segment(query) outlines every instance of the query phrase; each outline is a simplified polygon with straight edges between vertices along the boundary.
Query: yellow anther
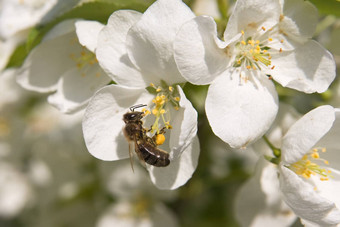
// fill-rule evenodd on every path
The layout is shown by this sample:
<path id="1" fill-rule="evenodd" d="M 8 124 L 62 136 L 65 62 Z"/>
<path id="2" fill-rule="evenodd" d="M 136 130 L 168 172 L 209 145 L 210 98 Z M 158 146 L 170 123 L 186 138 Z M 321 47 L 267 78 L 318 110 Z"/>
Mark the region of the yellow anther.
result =
<path id="1" fill-rule="evenodd" d="M 252 49 L 250 49 L 249 52 L 251 54 L 253 54 L 254 50 Z"/>
<path id="2" fill-rule="evenodd" d="M 268 38 L 268 41 L 273 41 L 273 39 L 272 38 Z"/>
<path id="3" fill-rule="evenodd" d="M 174 100 L 178 102 L 180 101 L 180 97 L 174 97 Z"/>
<path id="4" fill-rule="evenodd" d="M 161 95 L 160 97 L 163 101 L 164 99 L 165 101 L 166 97 L 165 95 Z"/>
<path id="5" fill-rule="evenodd" d="M 330 178 L 320 177 L 320 180 L 323 181 L 328 181 L 329 179 Z"/>
<path id="6" fill-rule="evenodd" d="M 165 136 L 162 134 L 157 134 L 155 137 L 155 143 L 158 145 L 162 145 L 165 141 Z"/>
<path id="7" fill-rule="evenodd" d="M 313 152 L 311 155 L 312 158 L 317 159 L 319 158 L 319 156 L 318 152 Z"/>
<path id="8" fill-rule="evenodd" d="M 263 50 L 263 53 L 266 53 L 267 51 L 268 50 Z"/>
<path id="9" fill-rule="evenodd" d="M 177 106 L 174 107 L 175 110 L 179 110 L 179 107 Z"/>
<path id="10" fill-rule="evenodd" d="M 322 148 L 321 151 L 321 152 L 325 153 L 323 152 L 326 152 L 326 148 Z"/>
<path id="11" fill-rule="evenodd" d="M 153 115 L 157 115 L 159 111 L 157 109 L 153 109 L 152 112 Z"/>
<path id="12" fill-rule="evenodd" d="M 241 60 L 239 60 L 241 59 L 237 60 L 237 64 L 241 64 Z"/>
<path id="13" fill-rule="evenodd" d="M 272 71 L 275 67 L 275 66 L 274 64 L 271 68 Z"/>
<path id="14" fill-rule="evenodd" d="M 285 41 L 283 39 L 279 41 L 282 43 Z"/>
<path id="15" fill-rule="evenodd" d="M 152 87 L 154 87 L 156 86 L 152 83 L 150 83 L 151 88 Z"/>
<path id="16" fill-rule="evenodd" d="M 281 53 L 283 51 L 281 47 L 279 51 Z"/>
<path id="17" fill-rule="evenodd" d="M 168 86 L 170 87 L 168 88 L 170 92 L 173 92 L 174 88 L 172 86 Z"/>
<path id="18" fill-rule="evenodd" d="M 241 29 L 241 34 L 244 35 L 246 33 L 242 30 Z"/>
<path id="19" fill-rule="evenodd" d="M 157 92 L 159 92 L 163 90 L 161 88 L 157 88 L 156 91 Z"/>
<path id="20" fill-rule="evenodd" d="M 159 114 L 164 114 L 166 111 L 163 109 L 162 108 L 159 112 L 161 113 Z"/>
<path id="21" fill-rule="evenodd" d="M 242 45 L 246 45 L 246 42 L 242 40 L 241 43 Z"/>
<path id="22" fill-rule="evenodd" d="M 256 40 L 255 43 L 258 44 L 261 42 L 258 40 Z"/>
<path id="23" fill-rule="evenodd" d="M 252 66 L 248 65 L 246 67 L 248 70 L 252 68 L 250 67 Z"/>
<path id="24" fill-rule="evenodd" d="M 257 70 L 258 69 L 254 66 L 253 65 L 253 70 Z"/>
<path id="25" fill-rule="evenodd" d="M 324 163 L 327 165 L 329 165 L 329 162 L 326 160 L 324 160 Z"/>
<path id="26" fill-rule="evenodd" d="M 266 29 L 266 28 L 262 26 L 261 28 L 264 32 Z"/>

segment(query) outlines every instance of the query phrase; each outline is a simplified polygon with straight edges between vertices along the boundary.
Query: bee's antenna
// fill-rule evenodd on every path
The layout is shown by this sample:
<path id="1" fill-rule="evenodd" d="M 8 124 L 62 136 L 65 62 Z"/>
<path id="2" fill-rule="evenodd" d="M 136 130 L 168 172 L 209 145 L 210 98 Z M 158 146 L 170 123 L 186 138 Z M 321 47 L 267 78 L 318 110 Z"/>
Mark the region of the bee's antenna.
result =
<path id="1" fill-rule="evenodd" d="M 136 104 L 138 105 L 131 106 L 130 109 L 131 112 L 135 112 L 133 111 L 138 108 L 148 106 L 145 104 Z"/>

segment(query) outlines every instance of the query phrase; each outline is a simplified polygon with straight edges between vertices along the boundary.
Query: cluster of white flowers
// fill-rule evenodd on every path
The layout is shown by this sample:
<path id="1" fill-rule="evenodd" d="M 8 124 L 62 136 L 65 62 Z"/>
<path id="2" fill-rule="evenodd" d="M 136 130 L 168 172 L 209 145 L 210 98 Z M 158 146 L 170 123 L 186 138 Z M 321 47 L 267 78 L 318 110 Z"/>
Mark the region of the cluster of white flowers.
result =
<path id="1" fill-rule="evenodd" d="M 75 121 L 81 116 L 83 135 L 88 152 L 100 160 L 112 161 L 130 158 L 132 168 L 134 159 L 130 154 L 135 154 L 148 172 L 152 183 L 160 189 L 176 189 L 186 183 L 192 176 L 197 167 L 200 151 L 198 135 L 198 114 L 185 92 L 184 84 L 189 83 L 193 86 L 209 86 L 204 105 L 206 117 L 214 134 L 231 147 L 237 149 L 251 148 L 256 154 L 258 161 L 254 176 L 239 191 L 235 205 L 236 216 L 242 226 L 288 226 L 299 217 L 303 224 L 310 226 L 340 226 L 340 220 L 340 149 L 340 109 L 327 105 L 317 107 L 300 118 L 281 102 L 276 87 L 285 87 L 309 94 L 326 92 L 336 76 L 336 66 L 332 54 L 312 38 L 318 22 L 317 10 L 310 2 L 302 0 L 237 0 L 221 38 L 214 18 L 203 13 L 202 7 L 197 17 L 182 0 L 157 0 L 143 13 L 126 9 L 114 11 L 105 24 L 93 20 L 75 19 L 62 20 L 46 33 L 39 44 L 31 50 L 19 68 L 6 69 L 1 75 L 0 108 L 17 101 L 24 95 L 15 91 L 13 77 L 24 89 L 49 94 L 47 101 L 63 113 L 78 114 Z M 60 1 L 51 0 L 24 4 L 5 1 L 0 4 L 0 70 L 5 68 L 15 47 L 27 37 L 29 28 L 53 17 L 60 9 Z M 32 191 L 15 171 L 9 171 L 12 167 L 7 164 L 1 167 L 0 181 L 11 177 L 14 181 L 0 192 L 0 212 L 11 187 L 20 187 L 19 196 L 28 198 Z M 122 199 L 107 211 L 99 221 L 98 226 L 111 226 L 112 222 L 120 224 L 120 213 L 130 213 L 135 201 Z M 169 219 L 169 226 L 176 226 L 177 222 L 162 204 L 155 204 L 161 208 L 150 208 L 150 218 L 145 218 L 146 226 L 159 223 L 152 215 Z M 135 176 L 124 175 L 120 182 L 123 186 L 130 177 L 146 178 L 137 166 Z M 129 190 L 119 192 L 117 182 L 112 181 L 113 196 L 123 197 Z M 7 211 L 11 216 L 25 205 L 19 203 Z M 52 118 L 35 126 L 44 128 L 54 123 Z M 22 17 L 11 18 L 13 9 L 21 9 Z M 0 115 L 0 146 L 2 133 L 6 133 Z M 118 180 L 123 172 L 133 173 L 125 167 L 113 180 Z M 208 8 L 217 16 L 218 6 Z M 162 168 L 154 164 L 159 161 L 166 162 Z M 336 106 L 340 102 L 334 98 L 330 103 Z M 258 203 L 256 209 L 247 203 Z M 77 1 L 71 1 L 69 6 L 75 5 Z M 156 210 L 162 213 L 153 214 Z"/>

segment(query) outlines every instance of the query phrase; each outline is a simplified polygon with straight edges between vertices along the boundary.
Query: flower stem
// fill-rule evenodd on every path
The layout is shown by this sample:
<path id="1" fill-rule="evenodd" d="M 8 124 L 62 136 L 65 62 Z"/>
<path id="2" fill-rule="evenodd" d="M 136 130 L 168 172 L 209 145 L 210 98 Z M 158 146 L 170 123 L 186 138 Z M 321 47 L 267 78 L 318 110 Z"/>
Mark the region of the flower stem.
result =
<path id="1" fill-rule="evenodd" d="M 280 158 L 281 156 L 281 150 L 273 145 L 268 139 L 266 136 L 263 136 L 263 138 L 267 144 L 271 149 L 273 153 L 273 154 L 276 158 Z"/>

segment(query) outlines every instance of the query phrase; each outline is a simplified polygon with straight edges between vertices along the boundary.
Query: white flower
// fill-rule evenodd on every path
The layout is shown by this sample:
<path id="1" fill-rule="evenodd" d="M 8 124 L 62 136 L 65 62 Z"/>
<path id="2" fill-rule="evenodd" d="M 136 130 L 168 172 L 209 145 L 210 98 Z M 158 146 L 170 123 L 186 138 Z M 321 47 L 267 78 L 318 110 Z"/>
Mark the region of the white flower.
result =
<path id="1" fill-rule="evenodd" d="M 164 205 L 160 203 L 156 204 L 149 208 L 147 207 L 140 207 L 145 206 L 149 205 L 147 204 L 134 205 L 126 201 L 121 201 L 117 203 L 110 206 L 100 218 L 97 223 L 95 227 L 109 227 L 113 226 L 126 227 L 150 227 L 155 226 L 174 227 L 178 226 L 177 220 L 172 212 Z M 149 209 L 147 210 L 140 210 L 143 209 Z"/>
<path id="2" fill-rule="evenodd" d="M 321 106 L 309 112 L 296 122 L 288 131 L 282 139 L 281 156 L 282 161 L 279 166 L 279 174 L 280 186 L 284 200 L 299 217 L 309 222 L 323 226 L 328 226 L 340 224 L 340 199 L 339 195 L 340 187 L 340 158 L 339 153 L 340 143 L 339 139 L 340 127 L 340 109 L 335 109 L 330 106 Z"/>
<path id="3" fill-rule="evenodd" d="M 277 176 L 277 167 L 263 159 L 260 159 L 253 177 L 248 180 L 239 190 L 235 200 L 235 215 L 241 226 L 248 227 L 264 226 L 287 227 L 291 225 L 297 218 L 291 210 L 282 199 Z"/>
<path id="4" fill-rule="evenodd" d="M 61 111 L 67 113 L 72 113 L 84 107 L 97 89 L 109 83 L 111 79 L 107 77 L 98 64 L 94 53 L 96 44 L 96 39 L 90 39 L 98 34 L 103 25 L 97 22 L 91 21 L 91 22 L 68 20 L 59 24 L 46 34 L 42 42 L 30 52 L 19 72 L 18 81 L 24 88 L 39 92 L 56 92 L 48 97 L 48 101 L 55 106 Z M 78 42 L 77 35 L 82 37 Z M 91 32 L 91 36 L 85 35 Z"/>
<path id="5" fill-rule="evenodd" d="M 184 22 L 194 17 L 189 8 L 180 0 L 158 0 L 148 8 L 144 14 L 128 10 L 117 11 L 111 15 L 106 26 L 101 31 L 98 38 L 97 55 L 99 63 L 117 84 L 107 86 L 98 91 L 91 100 L 85 112 L 83 123 L 83 131 L 86 144 L 90 153 L 101 160 L 116 160 L 129 158 L 129 146 L 123 134 L 122 130 L 125 124 L 122 119 L 124 114 L 128 112 L 130 107 L 139 104 L 147 104 L 145 114 L 153 112 L 145 117 L 143 128 L 152 129 L 151 133 L 160 133 L 165 126 L 165 143 L 159 147 L 170 153 L 170 165 L 162 168 L 158 167 L 148 166 L 152 181 L 160 188 L 167 189 L 174 189 L 184 184 L 191 176 L 197 165 L 199 150 L 199 144 L 196 136 L 197 126 L 197 114 L 192 105 L 186 98 L 181 87 L 176 84 L 185 82 L 177 68 L 173 56 L 172 44 L 177 31 Z"/>
<path id="6" fill-rule="evenodd" d="M 18 32 L 22 32 L 27 29 L 39 23 L 46 14 L 57 2 L 57 0 L 32 0 L 28 1 L 14 0 L 3 0 L 0 4 L 0 36 L 4 39 L 8 39 L 14 35 Z"/>
<path id="7" fill-rule="evenodd" d="M 325 91 L 335 76 L 335 65 L 332 55 L 316 42 L 309 39 L 312 35 L 315 27 L 315 8 L 305 1 L 287 1 L 281 6 L 278 0 L 255 0 L 251 1 L 239 0 L 229 20 L 224 35 L 224 41 L 218 40 L 215 21 L 210 17 L 206 16 L 196 17 L 183 25 L 178 33 L 174 43 L 175 59 L 181 73 L 189 82 L 200 85 L 210 83 L 205 106 L 208 119 L 214 133 L 231 146 L 236 148 L 243 147 L 261 137 L 268 129 L 275 118 L 278 107 L 277 94 L 271 80 L 272 78 L 284 86 L 292 88 L 308 93 Z"/>
<path id="8" fill-rule="evenodd" d="M 263 159 L 263 155 L 271 155 L 272 153 L 270 148 L 262 138 L 249 147 L 256 151 L 253 153 L 260 157 L 253 175 L 245 184 L 244 183 L 238 192 L 235 201 L 235 214 L 237 219 L 241 226 L 249 226 L 253 227 L 260 226 L 290 226 L 295 221 L 297 217 L 282 199 L 282 196 L 280 191 L 277 166 Z M 293 123 L 300 117 L 297 113 L 291 106 L 280 103 L 279 112 L 277 117 L 270 130 L 266 134 L 266 135 L 272 144 L 277 147 L 281 147 L 282 137 Z M 256 209 L 253 208 L 256 204 Z"/>
<path id="9" fill-rule="evenodd" d="M 19 172 L 11 165 L 5 162 L 1 161 L 0 166 L 0 185 L 1 183 L 0 192 L 0 217 L 5 218 L 11 218 L 19 214 L 25 207 L 32 198 L 32 189 L 28 181 L 24 175 Z"/>

